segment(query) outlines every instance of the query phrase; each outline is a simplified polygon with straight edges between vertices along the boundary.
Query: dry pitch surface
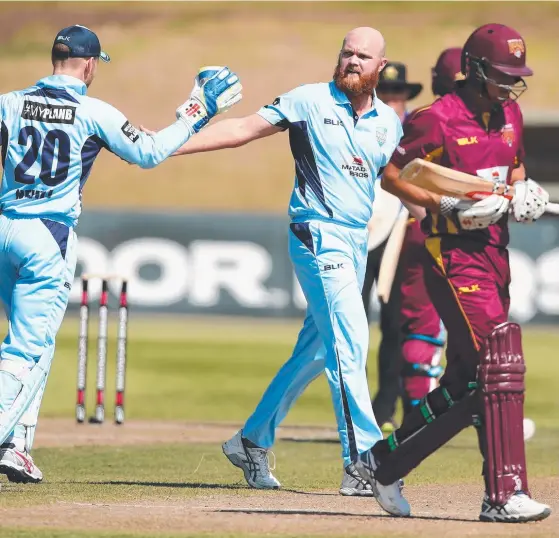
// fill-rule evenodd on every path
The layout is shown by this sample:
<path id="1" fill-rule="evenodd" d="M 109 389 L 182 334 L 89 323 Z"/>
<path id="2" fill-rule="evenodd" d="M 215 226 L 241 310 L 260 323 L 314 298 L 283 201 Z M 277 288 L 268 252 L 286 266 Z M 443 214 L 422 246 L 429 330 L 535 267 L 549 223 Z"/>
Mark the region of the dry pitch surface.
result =
<path id="1" fill-rule="evenodd" d="M 406 494 L 413 507 L 414 517 L 406 520 L 389 517 L 382 512 L 374 500 L 341 497 L 333 490 L 307 492 L 293 489 L 276 492 L 247 492 L 240 496 L 237 490 L 246 488 L 240 480 L 237 485 L 224 487 L 200 484 L 198 493 L 184 500 L 162 499 L 107 503 L 58 501 L 53 504 L 27 505 L 0 509 L 2 527 L 38 527 L 56 529 L 87 529 L 91 531 L 156 533 L 285 535 L 374 536 L 520 536 L 559 536 L 557 515 L 537 524 L 513 525 L 485 524 L 477 522 L 480 500 L 480 485 L 412 486 L 406 488 Z M 152 443 L 154 433 L 169 443 L 220 443 L 232 433 L 233 425 L 205 424 L 183 424 L 176 422 L 129 421 L 122 429 L 107 423 L 101 427 L 79 426 L 66 419 L 44 419 L 36 443 L 37 447 L 63 447 L 88 446 L 94 444 L 114 447 Z M 531 481 L 533 493 L 541 500 L 550 504 L 555 511 L 559 510 L 559 477 Z M 294 428 L 282 428 L 280 438 L 325 440 L 332 441 L 337 432 L 327 428 Z M 23 486 L 3 485 L 2 495 L 9 495 Z M 184 487 L 197 487 L 193 483 Z"/>
<path id="2" fill-rule="evenodd" d="M 413 536 L 419 538 L 438 536 L 558 536 L 559 488 L 559 436 L 556 419 L 559 335 L 550 328 L 526 328 L 523 339 L 529 361 L 526 411 L 537 424 L 536 436 L 527 446 L 532 492 L 555 511 L 549 519 L 538 524 L 516 525 L 482 524 L 476 521 L 481 501 L 480 460 L 473 431 L 460 435 L 410 476 L 405 489 L 415 516 L 404 521 L 384 515 L 374 500 L 345 498 L 338 495 L 341 468 L 329 390 L 323 376 L 310 385 L 290 413 L 275 448 L 277 473 L 285 488 L 279 492 L 265 492 L 247 489 L 240 472 L 221 455 L 220 445 L 251 412 L 271 378 L 290 353 L 300 321 L 277 323 L 252 320 L 135 317 L 131 320 L 127 388 L 127 422 L 119 429 L 108 420 L 103 426 L 76 425 L 72 419 L 75 394 L 77 319 L 68 316 L 57 339 L 57 354 L 47 389 L 34 451 L 35 459 L 46 475 L 41 485 L 15 485 L 0 481 L 0 538 L 99 538 L 109 536 L 155 536 L 163 538 L 182 536 L 242 536 L 246 535 L 299 536 Z M 113 365 L 109 365 L 107 400 L 112 401 L 114 388 Z M 375 385 L 376 360 L 369 360 L 370 382 Z M 90 356 L 95 357 L 95 330 L 91 331 Z M 95 361 L 91 360 L 89 382 L 93 389 Z M 371 356 L 375 355 L 378 336 L 373 330 Z M 110 362 L 114 359 L 114 336 L 111 331 Z M 89 390 L 88 411 L 92 411 L 94 391 Z"/>

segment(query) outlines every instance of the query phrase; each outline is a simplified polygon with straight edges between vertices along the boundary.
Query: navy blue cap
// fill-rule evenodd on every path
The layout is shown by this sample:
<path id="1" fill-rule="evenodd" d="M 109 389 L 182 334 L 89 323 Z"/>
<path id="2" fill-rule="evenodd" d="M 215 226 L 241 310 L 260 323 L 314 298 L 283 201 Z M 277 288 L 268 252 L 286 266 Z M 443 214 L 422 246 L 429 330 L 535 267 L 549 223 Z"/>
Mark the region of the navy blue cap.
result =
<path id="1" fill-rule="evenodd" d="M 106 62 L 110 61 L 109 55 L 102 51 L 98 37 L 92 30 L 80 25 L 73 25 L 59 31 L 55 39 L 53 46 L 59 44 L 63 44 L 69 47 L 68 57 L 75 58 L 82 58 L 97 57 Z"/>

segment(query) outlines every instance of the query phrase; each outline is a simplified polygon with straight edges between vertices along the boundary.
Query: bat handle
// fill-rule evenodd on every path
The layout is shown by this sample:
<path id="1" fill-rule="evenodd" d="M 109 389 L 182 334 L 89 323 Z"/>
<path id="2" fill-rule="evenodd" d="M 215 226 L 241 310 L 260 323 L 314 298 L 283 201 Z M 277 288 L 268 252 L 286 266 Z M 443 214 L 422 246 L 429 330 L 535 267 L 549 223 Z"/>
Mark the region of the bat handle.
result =
<path id="1" fill-rule="evenodd" d="M 501 195 L 509 200 L 513 201 L 512 200 L 514 196 L 514 186 L 512 186 L 505 184 L 496 184 L 493 190 L 493 194 L 497 194 Z"/>

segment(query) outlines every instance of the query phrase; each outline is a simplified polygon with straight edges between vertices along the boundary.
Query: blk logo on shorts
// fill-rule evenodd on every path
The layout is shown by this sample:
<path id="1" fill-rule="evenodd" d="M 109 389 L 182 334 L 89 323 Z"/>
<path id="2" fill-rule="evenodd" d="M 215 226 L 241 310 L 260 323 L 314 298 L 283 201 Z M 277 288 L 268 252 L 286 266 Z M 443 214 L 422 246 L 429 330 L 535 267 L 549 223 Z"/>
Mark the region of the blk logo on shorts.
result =
<path id="1" fill-rule="evenodd" d="M 323 266 L 323 271 L 330 271 L 339 269 L 343 268 L 344 263 L 340 263 L 336 264 L 327 264 Z"/>
<path id="2" fill-rule="evenodd" d="M 473 293 L 481 290 L 480 285 L 478 284 L 474 284 L 470 286 L 467 286 L 459 287 L 458 290 L 460 294 L 465 293 Z"/>

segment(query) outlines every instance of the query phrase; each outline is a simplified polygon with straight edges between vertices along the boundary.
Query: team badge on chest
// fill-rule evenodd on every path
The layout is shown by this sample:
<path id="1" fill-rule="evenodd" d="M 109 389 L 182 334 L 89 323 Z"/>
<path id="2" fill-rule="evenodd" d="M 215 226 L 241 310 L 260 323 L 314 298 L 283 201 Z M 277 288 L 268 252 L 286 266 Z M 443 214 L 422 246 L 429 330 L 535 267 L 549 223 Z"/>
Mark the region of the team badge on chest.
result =
<path id="1" fill-rule="evenodd" d="M 376 138 L 379 145 L 379 146 L 383 146 L 386 141 L 387 137 L 387 128 L 385 127 L 377 127 L 376 130 Z"/>
<path id="2" fill-rule="evenodd" d="M 514 129 L 513 125 L 509 123 L 510 124 L 505 124 L 501 130 L 501 135 L 502 141 L 508 145 L 511 148 L 515 140 L 515 136 Z"/>

